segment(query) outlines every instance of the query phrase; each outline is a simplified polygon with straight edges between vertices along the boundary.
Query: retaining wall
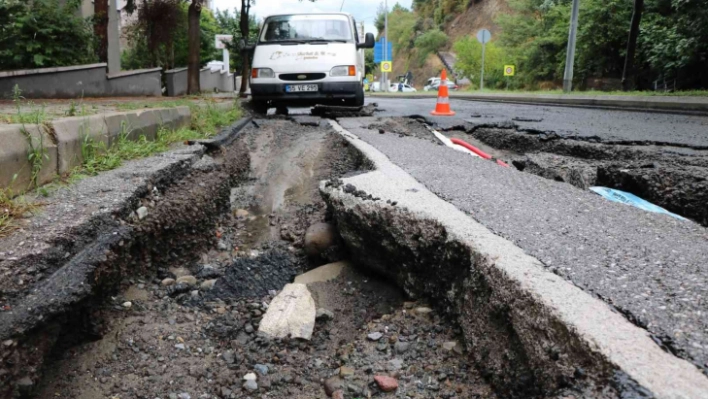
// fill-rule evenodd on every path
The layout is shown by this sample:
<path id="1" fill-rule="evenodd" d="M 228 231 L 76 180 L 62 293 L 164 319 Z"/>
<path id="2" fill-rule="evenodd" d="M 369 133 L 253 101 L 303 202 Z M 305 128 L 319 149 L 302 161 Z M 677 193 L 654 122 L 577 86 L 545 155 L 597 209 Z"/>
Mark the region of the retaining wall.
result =
<path id="1" fill-rule="evenodd" d="M 97 64 L 76 66 L 0 72 L 0 98 L 11 98 L 16 84 L 22 91 L 22 96 L 26 98 L 72 98 L 95 97 L 138 96 L 161 96 L 161 68 L 130 71 L 107 75 L 107 63 Z"/>
<path id="2" fill-rule="evenodd" d="M 41 170 L 37 178 L 37 187 L 53 181 L 57 176 L 69 173 L 83 162 L 82 145 L 87 137 L 95 143 L 103 143 L 108 147 L 122 134 L 127 134 L 128 138 L 137 139 L 142 135 L 151 140 L 155 139 L 159 127 L 174 129 L 190 125 L 191 119 L 190 107 L 184 107 L 150 109 L 57 119 L 44 125 L 0 125 L 0 189 L 9 188 L 16 194 L 29 189 L 32 181 L 32 163 L 27 159 L 31 151 L 30 138 L 35 148 L 44 148 L 44 156 Z M 222 102 L 213 106 L 226 110 L 234 106 L 232 102 Z"/>
<path id="3" fill-rule="evenodd" d="M 222 92 L 234 92 L 234 75 L 221 70 L 212 70 L 209 68 L 200 69 L 200 88 L 202 92 L 211 92 L 215 91 Z M 169 70 L 165 72 L 167 96 L 180 96 L 187 93 L 187 68 L 179 68 L 177 69 Z"/>

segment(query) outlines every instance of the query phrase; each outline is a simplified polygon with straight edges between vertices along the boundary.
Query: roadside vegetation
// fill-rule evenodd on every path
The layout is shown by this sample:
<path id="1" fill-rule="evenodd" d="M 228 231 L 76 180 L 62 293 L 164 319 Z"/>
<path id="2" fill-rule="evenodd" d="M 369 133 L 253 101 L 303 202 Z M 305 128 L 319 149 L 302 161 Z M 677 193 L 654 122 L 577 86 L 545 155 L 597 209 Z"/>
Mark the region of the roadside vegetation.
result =
<path id="1" fill-rule="evenodd" d="M 59 177 L 53 184 L 36 188 L 36 177 L 44 160 L 44 154 L 41 145 L 32 145 L 27 155 L 32 168 L 32 183 L 26 192 L 14 192 L 9 189 L 0 189 L 0 238 L 6 236 L 19 227 L 16 222 L 17 218 L 23 217 L 37 209 L 42 203 L 28 200 L 30 192 L 35 189 L 37 197 L 48 196 L 51 191 L 80 179 L 118 168 L 127 161 L 148 157 L 167 151 L 174 145 L 193 140 L 207 139 L 217 134 L 219 128 L 230 124 L 242 117 L 241 107 L 236 103 L 230 110 L 217 109 L 213 100 L 205 99 L 201 105 L 188 100 L 176 100 L 170 103 L 174 106 L 188 105 L 191 109 L 192 117 L 190 126 L 174 130 L 163 128 L 158 129 L 156 140 L 148 140 L 144 135 L 134 139 L 130 125 L 123 125 L 123 131 L 111 146 L 107 146 L 102 142 L 97 142 L 86 136 L 82 143 L 83 163 L 68 176 Z M 18 120 L 27 120 L 27 123 L 37 124 L 37 120 L 26 114 L 20 109 L 18 113 Z M 125 109 L 142 109 L 144 104 L 137 102 L 125 106 Z M 20 96 L 16 100 L 19 107 Z M 162 103 L 162 108 L 169 105 Z"/>
<path id="2" fill-rule="evenodd" d="M 492 89 L 543 90 L 556 90 L 562 85 L 572 0 L 442 0 L 437 1 L 413 0 L 412 10 L 396 5 L 389 12 L 389 37 L 394 46 L 395 68 L 398 75 L 413 69 L 415 76 L 424 79 L 422 65 L 439 51 L 453 51 L 458 57 L 455 70 L 470 78 L 473 89 L 478 87 L 481 64 L 481 46 L 476 39 L 477 29 L 488 28 L 493 31 L 492 41 L 486 46 L 485 73 L 485 87 Z M 705 66 L 708 55 L 708 11 L 703 0 L 645 0 L 637 43 L 630 90 L 669 92 L 689 91 L 691 95 L 704 95 L 708 87 L 708 70 Z M 582 0 L 580 4 L 579 24 L 574 73 L 574 87 L 580 90 L 620 91 L 634 1 L 624 0 Z M 498 10 L 494 19 L 479 21 L 473 18 L 491 8 Z M 510 79 L 503 76 L 503 65 L 516 65 L 516 75 Z M 384 10 L 380 9 L 375 23 L 379 32 L 383 31 Z"/>

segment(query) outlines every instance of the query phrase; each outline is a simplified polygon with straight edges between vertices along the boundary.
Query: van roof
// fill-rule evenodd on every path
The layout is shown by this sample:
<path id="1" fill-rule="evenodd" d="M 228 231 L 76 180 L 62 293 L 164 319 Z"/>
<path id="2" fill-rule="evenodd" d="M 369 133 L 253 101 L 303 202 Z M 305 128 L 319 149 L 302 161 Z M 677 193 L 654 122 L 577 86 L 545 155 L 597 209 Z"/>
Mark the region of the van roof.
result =
<path id="1" fill-rule="evenodd" d="M 296 13 L 276 14 L 268 15 L 268 16 L 264 18 L 267 19 L 273 17 L 287 16 L 294 15 L 340 15 L 344 16 L 351 17 L 351 13 L 339 12 L 311 12 L 309 13 Z"/>

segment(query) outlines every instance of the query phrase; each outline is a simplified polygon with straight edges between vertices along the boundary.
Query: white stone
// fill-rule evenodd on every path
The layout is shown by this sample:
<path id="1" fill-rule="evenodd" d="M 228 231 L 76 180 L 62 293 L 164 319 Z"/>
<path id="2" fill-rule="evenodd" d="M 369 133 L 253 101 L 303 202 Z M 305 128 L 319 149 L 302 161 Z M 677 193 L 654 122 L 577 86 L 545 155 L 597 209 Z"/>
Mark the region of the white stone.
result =
<path id="1" fill-rule="evenodd" d="M 251 373 L 246 374 L 243 378 L 243 380 L 248 381 L 255 381 L 257 380 L 257 376 L 256 374 L 251 372 Z"/>
<path id="2" fill-rule="evenodd" d="M 305 284 L 287 284 L 283 289 L 273 300 L 270 304 L 267 311 L 259 325 L 259 332 L 274 338 L 284 338 L 289 336 L 292 338 L 311 339 L 312 333 L 315 325 L 316 309 L 315 302 Z"/>
<path id="3" fill-rule="evenodd" d="M 127 301 L 122 304 L 123 308 L 130 309 L 132 307 L 132 303 L 129 301 Z"/>
<path id="4" fill-rule="evenodd" d="M 349 262 L 345 261 L 341 261 L 324 265 L 309 271 L 303 274 L 296 276 L 294 282 L 304 284 L 310 284 L 318 282 L 325 282 L 336 279 L 343 271 L 351 267 Z"/>
<path id="5" fill-rule="evenodd" d="M 148 209 L 145 207 L 139 207 L 141 208 L 137 209 L 137 214 L 139 219 L 142 220 L 148 216 Z"/>

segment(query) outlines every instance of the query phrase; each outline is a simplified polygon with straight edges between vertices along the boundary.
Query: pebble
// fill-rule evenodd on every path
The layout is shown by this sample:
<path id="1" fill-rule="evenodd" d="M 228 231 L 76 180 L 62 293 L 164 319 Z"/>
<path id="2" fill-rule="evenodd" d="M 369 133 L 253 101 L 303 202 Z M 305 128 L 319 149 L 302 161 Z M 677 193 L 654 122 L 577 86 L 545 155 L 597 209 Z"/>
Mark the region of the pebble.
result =
<path id="1" fill-rule="evenodd" d="M 337 390 L 332 393 L 332 398 L 335 399 L 344 399 L 344 392 L 341 390 Z"/>
<path id="2" fill-rule="evenodd" d="M 250 214 L 247 210 L 243 209 L 237 209 L 234 213 L 236 217 L 240 219 L 244 219 L 248 218 Z"/>
<path id="3" fill-rule="evenodd" d="M 318 308 L 316 312 L 316 320 L 321 321 L 326 321 L 331 320 L 335 317 L 334 316 L 333 312 L 323 308 Z"/>
<path id="4" fill-rule="evenodd" d="M 380 332 L 374 332 L 369 334 L 368 333 L 367 338 L 371 341 L 376 341 L 380 340 L 383 336 L 384 335 Z"/>
<path id="5" fill-rule="evenodd" d="M 162 280 L 161 283 L 162 286 L 171 286 L 175 284 L 176 282 L 176 280 L 171 278 L 166 278 Z"/>
<path id="6" fill-rule="evenodd" d="M 183 276 L 178 278 L 176 281 L 177 284 L 184 284 L 190 286 L 195 286 L 197 283 L 197 279 L 193 276 L 189 275 L 187 276 Z"/>
<path id="7" fill-rule="evenodd" d="M 258 389 L 258 385 L 256 381 L 254 380 L 248 380 L 243 384 L 243 388 L 248 391 L 251 392 L 253 392 L 257 390 Z"/>
<path id="8" fill-rule="evenodd" d="M 265 376 L 267 375 L 269 370 L 268 366 L 267 366 L 263 364 L 257 364 L 254 366 L 254 370 L 259 374 L 263 376 Z"/>
<path id="9" fill-rule="evenodd" d="M 247 324 L 244 328 L 245 332 L 249 334 L 253 333 L 254 332 L 254 328 L 251 324 Z"/>
<path id="10" fill-rule="evenodd" d="M 430 308 L 426 307 L 420 307 L 413 309 L 412 313 L 416 314 L 417 315 L 427 315 L 433 312 L 434 311 Z"/>
<path id="11" fill-rule="evenodd" d="M 350 367 L 342 366 L 339 370 L 339 376 L 343 378 L 352 376 L 354 373 L 354 369 Z"/>
<path id="12" fill-rule="evenodd" d="M 191 399 L 191 396 L 187 393 L 181 393 L 178 395 L 178 399 Z"/>
<path id="13" fill-rule="evenodd" d="M 185 348 L 186 348 L 184 344 L 180 343 L 181 344 L 177 344 L 176 343 L 175 348 L 181 350 L 185 350 Z"/>
<path id="14" fill-rule="evenodd" d="M 395 350 L 397 354 L 402 354 L 408 351 L 410 347 L 410 343 L 406 342 L 402 342 L 398 341 L 400 342 L 396 342 L 395 346 Z"/>
<path id="15" fill-rule="evenodd" d="M 205 290 L 211 290 L 214 286 L 217 280 L 215 279 L 210 279 L 212 280 L 207 280 L 202 283 L 201 282 L 200 289 Z"/>
<path id="16" fill-rule="evenodd" d="M 247 373 L 243 378 L 244 380 L 249 381 L 256 381 L 257 379 L 257 377 L 255 373 Z"/>
<path id="17" fill-rule="evenodd" d="M 138 208 L 137 211 L 136 210 L 139 220 L 141 220 L 145 219 L 148 215 L 148 210 L 145 206 Z"/>
<path id="18" fill-rule="evenodd" d="M 222 357 L 228 364 L 232 364 L 236 361 L 235 360 L 234 352 L 229 350 L 222 353 Z"/>
<path id="19" fill-rule="evenodd" d="M 341 388 L 341 380 L 337 377 L 333 377 L 324 381 L 324 389 L 327 396 L 333 396 L 333 393 Z"/>
<path id="20" fill-rule="evenodd" d="M 127 301 L 123 303 L 122 302 L 122 307 L 126 309 L 130 309 L 132 306 L 132 302 L 128 301 Z"/>
<path id="21" fill-rule="evenodd" d="M 458 346 L 459 344 L 455 341 L 447 341 L 449 342 L 444 342 L 442 346 L 446 351 L 453 351 L 457 352 L 459 351 Z"/>
<path id="22" fill-rule="evenodd" d="M 398 383 L 396 379 L 391 377 L 378 375 L 374 377 L 374 379 L 380 389 L 384 392 L 391 392 L 395 391 L 398 387 Z"/>

